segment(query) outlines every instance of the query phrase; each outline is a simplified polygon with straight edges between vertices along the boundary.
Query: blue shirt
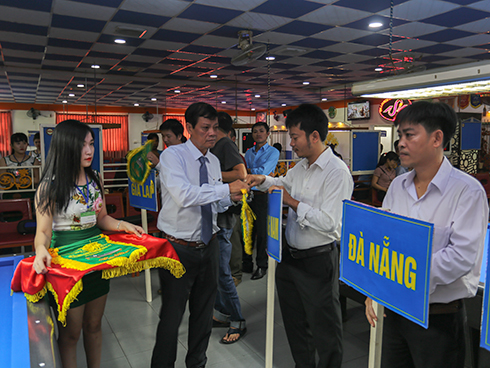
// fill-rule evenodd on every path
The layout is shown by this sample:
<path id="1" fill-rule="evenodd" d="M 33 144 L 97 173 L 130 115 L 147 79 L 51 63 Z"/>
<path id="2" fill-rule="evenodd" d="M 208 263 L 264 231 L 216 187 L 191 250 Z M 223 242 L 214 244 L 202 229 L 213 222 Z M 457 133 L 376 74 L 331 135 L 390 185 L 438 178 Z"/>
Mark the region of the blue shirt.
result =
<path id="1" fill-rule="evenodd" d="M 275 171 L 276 166 L 279 158 L 280 152 L 275 148 L 266 143 L 266 144 L 257 151 L 255 146 L 247 150 L 245 157 L 247 168 L 250 169 L 252 174 L 267 175 Z"/>

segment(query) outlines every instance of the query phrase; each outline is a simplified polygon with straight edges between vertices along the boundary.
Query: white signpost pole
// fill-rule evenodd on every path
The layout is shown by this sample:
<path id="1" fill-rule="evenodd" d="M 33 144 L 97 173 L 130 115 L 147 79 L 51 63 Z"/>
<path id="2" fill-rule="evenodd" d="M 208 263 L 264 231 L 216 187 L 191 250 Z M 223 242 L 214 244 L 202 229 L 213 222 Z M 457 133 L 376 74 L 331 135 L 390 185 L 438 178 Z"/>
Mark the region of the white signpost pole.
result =
<path id="1" fill-rule="evenodd" d="M 265 368 L 273 368 L 273 346 L 274 324 L 274 313 L 275 291 L 275 278 L 276 262 L 273 258 L 269 257 L 268 262 L 268 269 L 267 292 L 267 303 L 266 326 L 266 340 L 265 363 Z"/>
<path id="2" fill-rule="evenodd" d="M 372 305 L 377 317 L 377 321 L 374 328 L 371 327 L 370 336 L 369 355 L 368 364 L 368 368 L 380 368 L 381 364 L 381 357 L 382 347 L 383 333 L 384 311 L 384 307 L 380 304 L 374 301 L 373 300 Z"/>

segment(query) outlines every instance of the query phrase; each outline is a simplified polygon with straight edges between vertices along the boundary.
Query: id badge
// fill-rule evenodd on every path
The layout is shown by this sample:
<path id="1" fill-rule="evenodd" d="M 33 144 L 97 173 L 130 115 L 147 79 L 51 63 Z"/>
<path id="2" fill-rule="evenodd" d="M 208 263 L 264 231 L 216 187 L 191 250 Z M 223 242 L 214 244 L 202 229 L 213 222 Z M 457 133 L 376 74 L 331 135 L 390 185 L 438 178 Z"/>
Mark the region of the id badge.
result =
<path id="1" fill-rule="evenodd" d="M 92 223 L 96 223 L 96 215 L 95 211 L 90 211 L 81 214 L 81 225 L 91 224 Z"/>

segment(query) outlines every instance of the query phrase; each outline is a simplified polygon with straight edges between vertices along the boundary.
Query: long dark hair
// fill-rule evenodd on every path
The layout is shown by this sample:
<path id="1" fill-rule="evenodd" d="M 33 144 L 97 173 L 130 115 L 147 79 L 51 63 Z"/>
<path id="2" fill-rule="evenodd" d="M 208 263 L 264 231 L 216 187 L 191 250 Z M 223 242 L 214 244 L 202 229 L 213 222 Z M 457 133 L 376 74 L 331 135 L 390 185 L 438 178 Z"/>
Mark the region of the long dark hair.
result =
<path id="1" fill-rule="evenodd" d="M 89 126 L 77 120 L 65 120 L 59 124 L 55 128 L 45 166 L 41 178 L 40 185 L 38 189 L 36 204 L 36 208 L 42 213 L 54 214 L 65 211 L 68 206 L 76 182 L 80 173 L 81 161 L 81 153 L 87 133 L 89 133 L 95 138 L 93 131 Z M 87 176 L 94 181 L 101 192 L 101 185 L 99 179 L 90 166 L 84 169 Z"/>
<path id="2" fill-rule="evenodd" d="M 379 167 L 385 164 L 388 160 L 395 161 L 399 162 L 399 158 L 398 156 L 395 152 L 391 151 L 382 154 L 379 160 L 377 167 Z"/>

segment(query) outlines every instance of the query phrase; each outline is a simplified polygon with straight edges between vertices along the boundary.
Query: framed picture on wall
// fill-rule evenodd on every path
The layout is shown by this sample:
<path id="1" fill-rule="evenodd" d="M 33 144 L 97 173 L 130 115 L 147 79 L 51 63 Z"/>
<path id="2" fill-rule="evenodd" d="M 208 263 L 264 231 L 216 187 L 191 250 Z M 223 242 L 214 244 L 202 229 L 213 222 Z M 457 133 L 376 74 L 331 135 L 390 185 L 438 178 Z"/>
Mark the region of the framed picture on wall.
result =
<path id="1" fill-rule="evenodd" d="M 267 122 L 267 117 L 266 112 L 257 112 L 256 115 L 256 123 L 261 122 Z"/>

